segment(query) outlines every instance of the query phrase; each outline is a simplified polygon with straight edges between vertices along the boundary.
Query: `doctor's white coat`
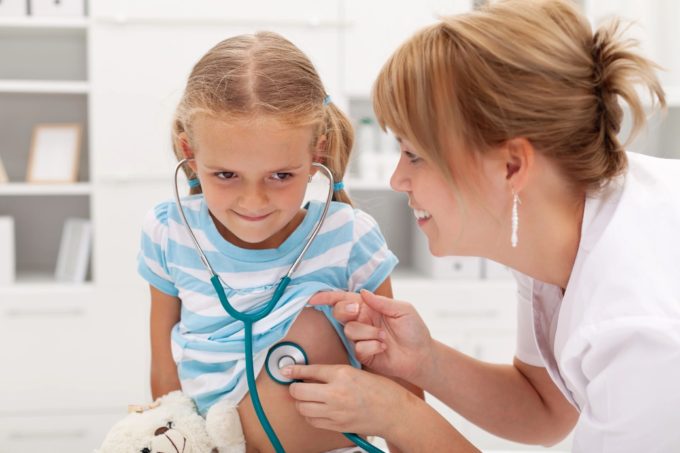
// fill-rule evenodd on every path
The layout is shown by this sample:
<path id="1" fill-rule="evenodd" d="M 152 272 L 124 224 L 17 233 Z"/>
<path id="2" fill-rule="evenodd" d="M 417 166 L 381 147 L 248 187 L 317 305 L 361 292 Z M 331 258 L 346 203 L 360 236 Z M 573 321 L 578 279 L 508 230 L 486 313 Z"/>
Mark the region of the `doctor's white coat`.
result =
<path id="1" fill-rule="evenodd" d="M 625 174 L 615 179 L 601 191 L 587 197 L 578 253 L 565 293 L 559 288 L 518 273 L 518 359 L 529 364 L 546 367 L 556 384 L 581 413 L 574 433 L 573 452 L 629 453 L 680 452 L 680 161 L 658 159 L 629 153 L 629 167 Z"/>

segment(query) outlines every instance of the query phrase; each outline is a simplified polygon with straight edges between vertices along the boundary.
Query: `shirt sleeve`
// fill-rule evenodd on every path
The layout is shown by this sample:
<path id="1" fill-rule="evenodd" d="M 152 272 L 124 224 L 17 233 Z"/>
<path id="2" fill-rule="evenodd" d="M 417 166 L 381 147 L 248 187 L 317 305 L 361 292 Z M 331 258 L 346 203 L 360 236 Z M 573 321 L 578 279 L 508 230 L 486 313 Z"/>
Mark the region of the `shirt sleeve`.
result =
<path id="1" fill-rule="evenodd" d="M 532 302 L 533 294 L 533 279 L 514 270 L 512 273 L 517 283 L 517 338 L 516 355 L 517 359 L 524 363 L 534 366 L 541 367 L 545 367 L 537 345 L 534 331 Z"/>
<path id="2" fill-rule="evenodd" d="M 654 453 L 680 451 L 680 360 L 680 325 L 677 321 L 651 317 L 631 322 L 627 320 L 620 320 L 611 326 L 590 326 L 578 350 L 583 352 L 568 355 L 576 358 L 566 370 L 567 379 L 584 380 L 578 387 L 585 389 L 581 399 L 581 415 L 575 431 L 573 444 L 574 452 L 631 453 L 641 452 Z"/>
<path id="3" fill-rule="evenodd" d="M 178 296 L 178 291 L 173 281 L 167 264 L 166 255 L 168 236 L 168 225 L 167 212 L 168 204 L 164 203 L 157 206 L 147 214 L 144 220 L 142 229 L 140 250 L 138 256 L 138 271 L 140 275 L 154 287 L 167 294 L 174 296 Z"/>
<path id="4" fill-rule="evenodd" d="M 376 222 L 371 216 L 360 210 L 355 210 L 355 217 L 353 233 L 353 243 L 347 268 L 348 276 L 348 290 L 356 292 L 362 289 L 373 291 L 379 287 L 389 276 L 398 263 L 397 257 L 390 251 L 382 234 Z"/>

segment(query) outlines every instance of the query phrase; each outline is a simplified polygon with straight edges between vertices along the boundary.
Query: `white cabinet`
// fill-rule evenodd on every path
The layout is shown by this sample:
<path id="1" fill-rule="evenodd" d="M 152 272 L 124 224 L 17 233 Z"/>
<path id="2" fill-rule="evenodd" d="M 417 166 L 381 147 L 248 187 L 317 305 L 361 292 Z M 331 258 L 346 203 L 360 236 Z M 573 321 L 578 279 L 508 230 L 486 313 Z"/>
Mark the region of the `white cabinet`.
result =
<path id="1" fill-rule="evenodd" d="M 146 304 L 139 303 L 137 307 L 120 303 L 132 295 L 130 291 L 105 294 L 98 293 L 94 286 L 82 287 L 78 290 L 45 285 L 41 288 L 36 287 L 31 291 L 20 289 L 4 293 L 0 311 L 0 341 L 5 346 L 0 351 L 0 359 L 5 364 L 0 382 L 0 415 L 53 413 L 57 414 L 118 408 L 135 399 L 143 401 L 146 393 L 146 355 L 147 325 Z"/>
<path id="2" fill-rule="evenodd" d="M 96 411 L 77 415 L 71 414 L 64 414 L 57 417 L 48 415 L 27 415 L 7 418 L 0 415 L 0 453 L 32 453 L 38 451 L 61 453 L 91 453 L 94 447 L 99 445 L 110 427 L 119 419 L 125 415 L 124 411 L 116 411 L 100 412 Z"/>

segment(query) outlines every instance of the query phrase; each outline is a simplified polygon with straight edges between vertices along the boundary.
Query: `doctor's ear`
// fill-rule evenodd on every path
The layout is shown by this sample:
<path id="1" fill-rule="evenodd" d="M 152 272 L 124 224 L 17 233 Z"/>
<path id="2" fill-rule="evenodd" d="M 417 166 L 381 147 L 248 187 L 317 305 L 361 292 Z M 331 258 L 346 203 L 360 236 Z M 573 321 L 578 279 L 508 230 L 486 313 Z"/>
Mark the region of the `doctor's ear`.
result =
<path id="1" fill-rule="evenodd" d="M 506 175 L 506 179 L 515 192 L 520 192 L 527 184 L 532 169 L 533 169 L 535 154 L 535 149 L 529 140 L 523 137 L 509 139 L 502 147 L 502 154 L 505 161 Z"/>

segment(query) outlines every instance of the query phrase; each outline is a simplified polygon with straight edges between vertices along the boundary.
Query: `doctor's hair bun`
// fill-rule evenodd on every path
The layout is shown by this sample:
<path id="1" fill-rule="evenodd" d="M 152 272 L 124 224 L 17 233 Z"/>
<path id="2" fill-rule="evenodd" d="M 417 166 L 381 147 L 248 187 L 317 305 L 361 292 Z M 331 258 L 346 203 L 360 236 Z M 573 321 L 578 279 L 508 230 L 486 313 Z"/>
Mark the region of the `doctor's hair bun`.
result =
<path id="1" fill-rule="evenodd" d="M 623 36 L 628 27 L 624 28 L 620 20 L 614 19 L 598 28 L 593 36 L 592 43 L 593 74 L 592 81 L 597 104 L 595 124 L 597 134 L 596 145 L 605 151 L 603 177 L 608 178 L 619 173 L 626 167 L 625 146 L 631 142 L 646 122 L 644 102 L 634 87 L 641 85 L 646 88 L 652 101 L 665 107 L 665 96 L 654 71 L 660 67 L 636 52 L 639 42 Z M 621 143 L 618 137 L 623 119 L 624 113 L 620 100 L 628 104 L 632 121 L 632 127 L 625 144 Z"/>

